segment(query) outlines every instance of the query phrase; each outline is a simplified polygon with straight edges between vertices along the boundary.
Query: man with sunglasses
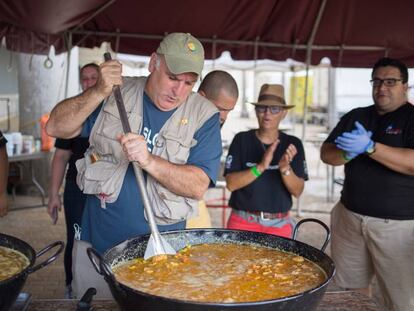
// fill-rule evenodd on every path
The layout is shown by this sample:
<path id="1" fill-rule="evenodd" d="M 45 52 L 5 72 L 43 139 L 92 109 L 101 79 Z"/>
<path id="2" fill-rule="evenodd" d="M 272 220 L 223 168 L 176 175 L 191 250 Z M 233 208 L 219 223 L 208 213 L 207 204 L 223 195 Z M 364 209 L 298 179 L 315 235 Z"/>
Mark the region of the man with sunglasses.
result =
<path id="1" fill-rule="evenodd" d="M 414 271 L 411 260 L 414 250 L 414 108 L 407 100 L 408 83 L 408 71 L 406 65 L 398 60 L 383 57 L 374 66 L 372 73 L 372 95 L 375 105 L 355 109 L 344 115 L 322 146 L 321 151 L 321 161 L 331 165 L 345 165 L 345 178 L 340 200 L 333 209 L 331 215 L 332 237 L 331 244 L 332 254 L 337 270 L 335 281 L 340 287 L 356 289 L 368 293 L 367 289 L 374 275 L 376 276 L 381 294 L 381 304 L 388 310 L 405 311 L 414 310 Z"/>
<path id="2" fill-rule="evenodd" d="M 258 102 L 254 103 L 259 126 L 259 129 L 238 133 L 232 141 L 226 160 L 224 175 L 226 179 L 227 187 L 232 193 L 228 204 L 233 208 L 227 226 L 229 228 L 268 233 L 286 237 L 291 237 L 293 230 L 294 222 L 289 215 L 292 204 L 292 195 L 299 198 L 304 188 L 304 181 L 308 179 L 304 150 L 300 139 L 279 131 L 279 124 L 286 116 L 288 110 L 294 106 L 286 104 L 283 86 L 264 84 L 261 88 L 259 95 Z"/>

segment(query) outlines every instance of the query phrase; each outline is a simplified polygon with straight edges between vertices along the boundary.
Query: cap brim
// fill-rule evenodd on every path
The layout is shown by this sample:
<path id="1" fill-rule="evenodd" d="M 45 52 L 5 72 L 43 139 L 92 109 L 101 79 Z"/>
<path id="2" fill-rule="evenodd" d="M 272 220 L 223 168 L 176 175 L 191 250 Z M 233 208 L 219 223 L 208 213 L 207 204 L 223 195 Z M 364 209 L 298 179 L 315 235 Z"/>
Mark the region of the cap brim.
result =
<path id="1" fill-rule="evenodd" d="M 196 75 L 201 75 L 202 69 L 204 67 L 196 62 L 200 62 L 197 60 L 192 60 L 190 55 L 189 57 L 184 58 L 171 55 L 168 55 L 164 54 L 166 64 L 170 72 L 174 74 L 193 73 L 198 74 Z"/>

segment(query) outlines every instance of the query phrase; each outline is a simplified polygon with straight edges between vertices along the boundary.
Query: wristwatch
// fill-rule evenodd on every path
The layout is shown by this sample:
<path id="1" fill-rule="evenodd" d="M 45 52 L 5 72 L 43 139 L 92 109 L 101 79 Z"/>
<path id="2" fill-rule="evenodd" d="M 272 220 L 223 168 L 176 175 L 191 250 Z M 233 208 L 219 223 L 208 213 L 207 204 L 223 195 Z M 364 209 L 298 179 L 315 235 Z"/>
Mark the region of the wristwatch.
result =
<path id="1" fill-rule="evenodd" d="M 373 154 L 376 150 L 376 143 L 374 142 L 373 141 L 371 145 L 370 143 L 370 147 L 369 145 L 365 152 L 369 155 Z"/>
<path id="2" fill-rule="evenodd" d="M 287 176 L 291 174 L 291 168 L 289 168 L 287 169 L 280 173 L 282 173 L 282 175 Z"/>

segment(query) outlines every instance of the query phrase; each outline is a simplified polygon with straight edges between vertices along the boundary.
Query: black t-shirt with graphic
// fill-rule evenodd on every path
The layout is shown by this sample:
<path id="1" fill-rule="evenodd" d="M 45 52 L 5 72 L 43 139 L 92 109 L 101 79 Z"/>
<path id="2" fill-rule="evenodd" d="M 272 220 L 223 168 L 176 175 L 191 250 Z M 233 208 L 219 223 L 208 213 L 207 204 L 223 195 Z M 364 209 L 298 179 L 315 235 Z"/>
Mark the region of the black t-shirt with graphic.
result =
<path id="1" fill-rule="evenodd" d="M 275 151 L 273 159 L 268 169 L 252 183 L 238 190 L 232 192 L 229 203 L 230 207 L 241 210 L 272 212 L 270 213 L 286 212 L 290 210 L 292 205 L 292 197 L 283 183 L 278 164 L 289 144 L 294 144 L 298 152 L 291 163 L 291 166 L 296 175 L 306 180 L 308 179 L 306 162 L 303 145 L 299 139 L 293 136 L 280 132 L 279 137 L 280 142 Z M 257 137 L 254 130 L 238 133 L 234 138 L 230 146 L 226 161 L 224 175 L 234 172 L 242 171 L 250 168 L 261 162 L 265 151 L 270 146 L 263 144 Z"/>
<path id="2" fill-rule="evenodd" d="M 414 219 L 414 176 L 399 173 L 392 170 L 372 159 L 368 155 L 362 154 L 345 164 L 345 178 L 344 185 L 341 195 L 341 202 L 351 211 L 364 215 L 387 219 Z M 408 103 L 394 111 L 383 115 L 378 114 L 374 105 L 367 107 L 354 109 L 342 117 L 338 124 L 325 141 L 331 143 L 344 132 L 351 132 L 355 127 L 355 121 L 359 121 L 365 128 L 373 133 L 372 137 L 373 141 L 393 147 L 408 148 L 414 148 L 414 106 Z"/>

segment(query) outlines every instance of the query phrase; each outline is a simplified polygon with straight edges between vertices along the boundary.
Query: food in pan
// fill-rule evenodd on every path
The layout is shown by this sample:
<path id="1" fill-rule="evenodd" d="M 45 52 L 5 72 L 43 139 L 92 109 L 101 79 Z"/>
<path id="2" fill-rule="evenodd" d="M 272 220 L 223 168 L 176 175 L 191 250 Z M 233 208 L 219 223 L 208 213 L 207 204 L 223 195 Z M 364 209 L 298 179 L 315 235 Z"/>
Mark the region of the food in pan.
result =
<path id="1" fill-rule="evenodd" d="M 137 290 L 164 297 L 201 302 L 229 303 L 263 301 L 295 295 L 317 287 L 327 279 L 325 272 L 316 264 L 301 256 L 275 249 L 252 245 L 226 243 L 228 244 L 203 244 L 186 247 L 173 256 L 169 256 L 164 260 L 158 260 L 137 258 L 124 263 L 120 263 L 112 268 L 116 278 L 120 283 Z"/>
<path id="2" fill-rule="evenodd" d="M 19 273 L 27 267 L 29 266 L 29 261 L 27 257 L 19 251 L 9 248 L 0 245 L 0 281 L 5 280 Z"/>

